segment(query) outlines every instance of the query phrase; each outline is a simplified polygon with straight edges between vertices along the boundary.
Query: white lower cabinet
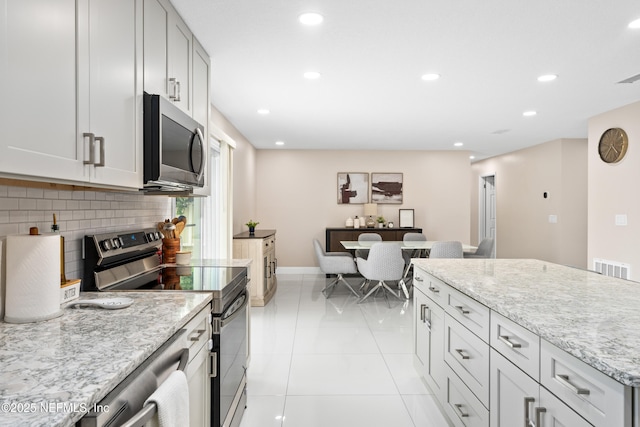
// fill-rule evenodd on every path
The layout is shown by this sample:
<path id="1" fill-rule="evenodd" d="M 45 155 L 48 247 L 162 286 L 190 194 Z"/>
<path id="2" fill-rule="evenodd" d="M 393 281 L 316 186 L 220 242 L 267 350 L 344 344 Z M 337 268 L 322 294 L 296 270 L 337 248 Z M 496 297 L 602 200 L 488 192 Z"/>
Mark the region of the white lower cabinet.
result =
<path id="1" fill-rule="evenodd" d="M 637 412 L 634 419 L 633 402 L 633 390 L 541 338 L 536 334 L 433 277 L 419 268 L 414 268 L 414 364 L 437 399 L 452 425 L 459 427 L 510 427 L 514 426 L 539 427 L 640 427 Z M 431 295 L 436 295 L 443 307 L 433 301 Z M 434 294 L 430 287 L 439 291 Z"/>
<path id="2" fill-rule="evenodd" d="M 210 425 L 210 381 L 208 364 L 210 359 L 209 355 L 211 336 L 211 308 L 209 305 L 203 309 L 185 326 L 187 343 L 190 355 L 189 363 L 186 369 L 186 373 L 189 390 L 189 425 L 192 427 L 206 427 Z"/>

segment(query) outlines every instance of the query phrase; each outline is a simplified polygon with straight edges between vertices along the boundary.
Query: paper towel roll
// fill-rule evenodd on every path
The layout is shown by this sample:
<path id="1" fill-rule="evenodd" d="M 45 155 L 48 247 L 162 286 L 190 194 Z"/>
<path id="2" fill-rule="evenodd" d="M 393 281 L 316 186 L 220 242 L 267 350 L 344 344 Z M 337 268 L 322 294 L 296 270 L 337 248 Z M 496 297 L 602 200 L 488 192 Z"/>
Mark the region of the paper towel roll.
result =
<path id="1" fill-rule="evenodd" d="M 41 321 L 60 316 L 62 312 L 60 308 L 60 235 L 52 233 L 39 235 L 17 235 L 7 236 L 6 245 L 6 272 L 5 321 L 11 323 L 24 323 Z"/>

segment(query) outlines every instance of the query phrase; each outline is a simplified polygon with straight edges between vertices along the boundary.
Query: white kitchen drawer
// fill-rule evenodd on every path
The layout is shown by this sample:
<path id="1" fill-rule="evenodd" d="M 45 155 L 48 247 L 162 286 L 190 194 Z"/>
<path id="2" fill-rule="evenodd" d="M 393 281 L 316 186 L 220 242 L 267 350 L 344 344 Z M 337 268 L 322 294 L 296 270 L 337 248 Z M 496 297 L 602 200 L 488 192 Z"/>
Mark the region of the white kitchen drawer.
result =
<path id="1" fill-rule="evenodd" d="M 544 340 L 541 340 L 541 385 L 559 398 L 575 411 L 596 427 L 621 427 L 631 425 L 631 387 L 625 386 L 599 371 L 589 366 L 573 356 Z"/>
<path id="2" fill-rule="evenodd" d="M 185 325 L 187 345 L 190 353 L 190 360 L 192 360 L 202 347 L 208 342 L 211 337 L 211 319 L 210 314 L 211 308 L 208 306 L 202 310 Z"/>
<path id="3" fill-rule="evenodd" d="M 534 379 L 539 382 L 540 368 L 540 339 L 537 335 L 492 310 L 490 325 L 490 345 L 517 366 Z"/>
<path id="4" fill-rule="evenodd" d="M 445 412 L 456 427 L 489 427 L 489 412 L 469 390 L 451 369 L 446 365 L 445 401 L 442 403 Z"/>
<path id="5" fill-rule="evenodd" d="M 572 410 L 560 400 L 542 387 L 540 389 L 540 397 L 539 406 L 533 409 L 533 421 L 536 426 L 556 426 L 579 427 L 592 427 L 592 424 L 588 423 L 585 419 Z M 611 427 L 615 426 L 612 423 Z"/>
<path id="6" fill-rule="evenodd" d="M 442 307 L 446 304 L 449 286 L 443 283 L 443 282 L 420 269 L 415 268 L 414 273 L 414 286 L 416 286 L 426 295 Z"/>
<path id="7" fill-rule="evenodd" d="M 446 301 L 445 310 L 453 317 L 479 337 L 485 342 L 489 344 L 490 312 L 489 308 L 483 305 L 453 288 L 449 287 L 446 297 Z"/>
<path id="8" fill-rule="evenodd" d="M 484 342 L 448 314 L 445 317 L 445 341 L 444 358 L 446 362 L 457 374 L 461 379 L 487 409 L 489 406 L 489 345 Z"/>

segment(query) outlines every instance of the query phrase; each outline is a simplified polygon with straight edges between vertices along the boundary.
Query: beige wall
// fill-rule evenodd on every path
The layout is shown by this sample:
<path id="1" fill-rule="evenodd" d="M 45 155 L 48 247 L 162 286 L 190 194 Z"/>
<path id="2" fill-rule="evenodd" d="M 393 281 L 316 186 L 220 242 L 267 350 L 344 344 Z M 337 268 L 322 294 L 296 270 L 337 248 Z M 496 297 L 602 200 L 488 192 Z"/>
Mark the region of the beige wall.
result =
<path id="1" fill-rule="evenodd" d="M 211 118 L 212 123 L 234 140 L 236 147 L 233 151 L 233 231 L 232 235 L 239 233 L 247 229 L 244 225 L 248 220 L 257 217 L 256 206 L 256 150 L 244 136 L 216 109 L 212 107 Z"/>
<path id="2" fill-rule="evenodd" d="M 588 267 L 593 268 L 593 257 L 630 264 L 631 280 L 640 280 L 640 251 L 638 245 L 640 234 L 640 102 L 639 102 L 596 116 L 588 121 L 588 140 L 589 196 L 588 207 L 589 211 L 588 228 Z M 625 158 L 617 164 L 606 164 L 600 160 L 597 148 L 600 137 L 605 130 L 613 127 L 619 127 L 625 130 L 629 139 L 629 147 Z M 615 226 L 615 215 L 627 214 L 628 226 Z"/>
<path id="3" fill-rule="evenodd" d="M 256 194 L 257 212 L 253 219 L 260 221 L 259 228 L 277 229 L 277 255 L 279 267 L 309 267 L 317 265 L 311 243 L 313 238 L 317 238 L 324 244 L 326 227 L 344 227 L 345 218 L 363 214 L 363 205 L 337 205 L 337 172 L 402 172 L 404 184 L 404 203 L 400 205 L 379 205 L 379 214 L 398 225 L 398 208 L 415 209 L 415 226 L 421 228 L 430 240 L 452 240 L 469 241 L 470 208 L 469 203 L 470 163 L 467 152 L 417 151 L 320 151 L 298 150 L 257 150 Z M 250 170 L 238 170 L 252 168 L 251 163 L 244 166 L 237 162 L 237 173 L 241 176 L 251 176 Z M 240 211 L 240 206 L 235 216 L 244 222 L 253 214 Z M 237 184 L 234 193 L 238 194 Z"/>
<path id="4" fill-rule="evenodd" d="M 535 258 L 584 268 L 586 264 L 587 238 L 587 142 L 581 139 L 560 139 L 474 163 L 471 176 L 471 236 L 473 244 L 478 242 L 479 203 L 478 199 L 480 178 L 489 175 L 496 175 L 496 211 L 497 221 L 496 244 L 496 256 L 502 258 Z M 557 223 L 549 223 L 549 215 L 557 215 Z M 542 197 L 546 191 L 549 197 Z"/>

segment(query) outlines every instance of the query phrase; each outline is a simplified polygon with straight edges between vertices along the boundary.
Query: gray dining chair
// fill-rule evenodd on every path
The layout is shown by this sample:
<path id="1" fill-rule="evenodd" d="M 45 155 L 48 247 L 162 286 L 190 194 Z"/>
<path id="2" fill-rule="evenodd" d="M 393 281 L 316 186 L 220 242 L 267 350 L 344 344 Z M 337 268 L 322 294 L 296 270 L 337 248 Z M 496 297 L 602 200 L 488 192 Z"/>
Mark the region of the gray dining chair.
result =
<path id="1" fill-rule="evenodd" d="M 360 258 L 356 258 L 357 266 L 360 273 L 365 279 L 371 282 L 378 282 L 357 303 L 361 303 L 381 289 L 390 307 L 387 292 L 401 300 L 400 294 L 395 292 L 386 282 L 389 281 L 397 281 L 403 291 L 406 298 L 409 298 L 409 294 L 403 279 L 404 265 L 405 265 L 400 244 L 396 242 L 377 242 L 372 245 L 367 259 Z"/>
<path id="2" fill-rule="evenodd" d="M 437 258 L 463 258 L 463 250 L 461 242 L 457 241 L 438 241 L 434 242 L 431 248 L 429 256 L 430 259 Z"/>
<path id="3" fill-rule="evenodd" d="M 464 258 L 491 258 L 493 253 L 494 244 L 495 240 L 492 238 L 484 238 L 480 243 L 477 248 L 475 252 L 464 252 L 463 255 Z"/>
<path id="4" fill-rule="evenodd" d="M 364 243 L 378 242 L 382 241 L 382 236 L 377 233 L 366 232 L 368 233 L 361 233 L 358 237 L 358 242 L 361 243 L 366 242 Z M 357 249 L 355 252 L 355 258 L 361 257 L 359 258 L 367 259 L 369 253 L 369 249 Z"/>
<path id="5" fill-rule="evenodd" d="M 358 273 L 357 267 L 353 257 L 349 253 L 339 252 L 334 252 L 326 253 L 317 239 L 314 239 L 313 243 L 316 255 L 321 271 L 325 274 L 336 274 L 335 279 L 324 287 L 322 292 L 327 299 L 335 289 L 338 283 L 342 283 L 357 297 L 361 296 L 343 277 L 344 274 L 354 274 Z"/>
<path id="6" fill-rule="evenodd" d="M 423 258 L 427 256 L 427 249 L 403 249 L 402 254 L 405 261 L 405 268 L 403 277 L 407 285 L 411 279 L 411 276 L 409 275 L 411 268 L 411 258 Z M 421 233 L 405 233 L 403 237 L 403 243 L 416 242 L 426 242 L 427 239 L 425 235 Z"/>

